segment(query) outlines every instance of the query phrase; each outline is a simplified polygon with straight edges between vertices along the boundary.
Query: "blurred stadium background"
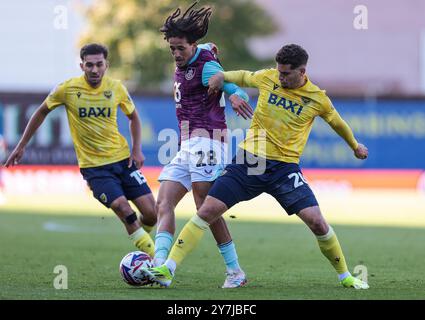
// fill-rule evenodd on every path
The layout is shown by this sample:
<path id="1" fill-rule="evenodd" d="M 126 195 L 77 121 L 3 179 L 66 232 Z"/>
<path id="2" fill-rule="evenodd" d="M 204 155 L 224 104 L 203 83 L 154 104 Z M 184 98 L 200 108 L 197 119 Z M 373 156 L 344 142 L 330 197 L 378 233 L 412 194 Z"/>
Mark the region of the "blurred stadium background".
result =
<path id="1" fill-rule="evenodd" d="M 321 119 L 317 119 L 302 159 L 302 167 L 329 221 L 335 224 L 416 228 L 414 232 L 423 235 L 425 224 L 425 19 L 425 2 L 421 0 L 400 1 L 386 0 L 341 1 L 337 0 L 243 0 L 200 1 L 215 7 L 208 36 L 205 40 L 218 44 L 225 69 L 244 69 L 253 70 L 273 65 L 274 54 L 285 43 L 301 44 L 310 54 L 308 73 L 312 81 L 327 91 L 342 116 L 350 125 L 359 141 L 369 147 L 369 158 L 365 161 L 356 160 L 349 148 Z M 82 43 L 93 41 L 106 43 L 111 51 L 111 75 L 124 80 L 131 92 L 142 119 L 143 145 L 146 161 L 143 171 L 155 193 L 158 186 L 156 180 L 161 168 L 157 151 L 164 142 L 157 137 L 164 128 L 177 129 L 171 82 L 173 66 L 167 47 L 158 30 L 165 16 L 177 5 L 188 5 L 191 1 L 98 0 L 42 1 L 16 0 L 0 2 L 0 37 L 2 41 L 0 57 L 0 156 L 3 160 L 17 143 L 31 114 L 53 87 L 67 78 L 79 75 L 79 49 Z M 59 109 L 50 114 L 28 147 L 22 165 L 10 169 L 0 168 L 0 213 L 19 213 L 109 216 L 113 215 L 94 200 L 79 173 L 64 109 Z M 263 195 L 255 200 L 237 205 L 225 215 L 248 221 L 278 221 L 284 223 L 299 223 L 298 218 L 287 218 L 273 198 Z M 185 218 L 196 212 L 189 194 L 177 209 L 178 216 Z M 247 128 L 248 124 L 238 118 L 227 107 L 227 118 L 230 129 Z M 121 112 L 118 120 L 121 131 L 129 139 L 126 120 Z M 251 105 L 255 105 L 256 98 L 255 91 L 251 92 Z"/>

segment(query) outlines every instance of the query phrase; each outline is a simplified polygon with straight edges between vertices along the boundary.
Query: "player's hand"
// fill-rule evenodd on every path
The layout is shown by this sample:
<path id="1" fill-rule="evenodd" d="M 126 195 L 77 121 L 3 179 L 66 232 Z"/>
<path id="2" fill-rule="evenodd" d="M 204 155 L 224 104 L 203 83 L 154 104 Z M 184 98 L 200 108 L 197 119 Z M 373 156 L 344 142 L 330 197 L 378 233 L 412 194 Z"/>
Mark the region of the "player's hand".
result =
<path id="1" fill-rule="evenodd" d="M 251 106 L 244 100 L 237 95 L 236 94 L 232 94 L 229 98 L 230 101 L 233 109 L 239 117 L 240 114 L 244 119 L 251 119 L 253 115 L 254 112 Z"/>
<path id="2" fill-rule="evenodd" d="M 145 161 L 145 157 L 143 153 L 139 150 L 134 150 L 130 156 L 129 161 L 128 167 L 131 168 L 133 161 L 137 169 L 140 169 L 143 165 Z"/>
<path id="3" fill-rule="evenodd" d="M 368 151 L 367 147 L 362 144 L 359 143 L 357 148 L 358 149 L 354 150 L 354 154 L 356 157 L 356 158 L 364 160 L 365 159 L 368 157 Z"/>
<path id="4" fill-rule="evenodd" d="M 219 50 L 216 44 L 211 42 L 209 43 L 207 43 L 211 46 L 211 50 L 217 57 L 219 54 Z"/>
<path id="5" fill-rule="evenodd" d="M 6 167 L 17 165 L 23 156 L 25 149 L 26 148 L 19 147 L 17 146 L 12 152 L 9 156 L 7 160 L 4 165 Z"/>
<path id="6" fill-rule="evenodd" d="M 218 73 L 214 75 L 211 77 L 210 78 L 208 82 L 209 87 L 208 91 L 208 95 L 212 95 L 216 94 L 222 89 L 224 82 L 224 77 L 223 73 L 219 72 Z"/>

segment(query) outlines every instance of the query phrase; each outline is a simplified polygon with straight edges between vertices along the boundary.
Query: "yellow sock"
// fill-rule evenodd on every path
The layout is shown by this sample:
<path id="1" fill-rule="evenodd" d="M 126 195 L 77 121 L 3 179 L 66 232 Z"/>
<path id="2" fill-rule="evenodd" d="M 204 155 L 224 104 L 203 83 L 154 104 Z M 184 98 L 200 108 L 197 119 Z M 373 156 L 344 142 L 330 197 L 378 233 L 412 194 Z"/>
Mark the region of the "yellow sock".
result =
<path id="1" fill-rule="evenodd" d="M 348 270 L 344 256 L 340 245 L 335 233 L 330 225 L 327 235 L 317 236 L 316 235 L 320 249 L 323 254 L 330 262 L 337 272 L 338 274 L 342 274 L 348 272 Z"/>
<path id="2" fill-rule="evenodd" d="M 191 219 L 183 228 L 178 237 L 170 252 L 169 257 L 172 260 L 178 265 L 182 262 L 186 255 L 190 253 L 197 245 L 201 240 L 205 232 L 208 228 L 209 224 L 197 215 L 194 215 Z"/>
<path id="3" fill-rule="evenodd" d="M 130 238 L 134 243 L 134 244 L 138 249 L 147 253 L 152 257 L 153 257 L 155 252 L 154 249 L 154 243 L 148 233 L 141 228 L 140 228 L 132 234 L 131 233 Z"/>
<path id="4" fill-rule="evenodd" d="M 143 224 L 141 224 L 142 227 L 149 235 L 155 226 L 150 226 Z"/>

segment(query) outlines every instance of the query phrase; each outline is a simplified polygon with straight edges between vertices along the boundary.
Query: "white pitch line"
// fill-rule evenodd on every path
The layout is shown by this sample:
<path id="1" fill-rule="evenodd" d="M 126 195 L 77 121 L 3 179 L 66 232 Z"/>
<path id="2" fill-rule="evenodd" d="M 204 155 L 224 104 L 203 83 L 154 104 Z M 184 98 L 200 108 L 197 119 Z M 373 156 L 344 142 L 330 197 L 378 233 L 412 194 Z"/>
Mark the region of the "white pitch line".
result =
<path id="1" fill-rule="evenodd" d="M 96 227 L 80 226 L 67 224 L 59 223 L 52 221 L 48 221 L 44 223 L 43 222 L 42 228 L 46 231 L 52 232 L 73 233 L 87 233 L 91 234 L 96 233 L 105 233 L 109 234 L 113 233 L 117 233 L 120 231 L 116 230 L 111 230 L 107 228 L 103 228 L 102 226 Z"/>
<path id="2" fill-rule="evenodd" d="M 62 224 L 57 223 L 49 221 L 43 224 L 43 229 L 47 231 L 56 232 L 76 233 L 84 232 L 85 231 L 80 228 L 75 226 Z"/>

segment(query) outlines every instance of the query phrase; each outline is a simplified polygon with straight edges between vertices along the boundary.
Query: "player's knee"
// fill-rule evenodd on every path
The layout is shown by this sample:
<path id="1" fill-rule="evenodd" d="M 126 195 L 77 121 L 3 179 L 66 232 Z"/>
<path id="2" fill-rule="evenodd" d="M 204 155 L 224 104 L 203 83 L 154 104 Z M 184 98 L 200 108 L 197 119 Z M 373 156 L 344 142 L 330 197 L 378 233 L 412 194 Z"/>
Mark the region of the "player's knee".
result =
<path id="1" fill-rule="evenodd" d="M 200 209 L 198 210 L 197 215 L 202 219 L 210 224 L 214 222 L 215 220 L 221 216 L 221 212 L 219 211 L 217 207 L 210 205 L 206 204 L 208 205 L 202 205 Z"/>
<path id="2" fill-rule="evenodd" d="M 142 223 L 146 225 L 153 226 L 157 223 L 157 215 L 156 206 L 154 206 L 145 208 L 144 209 L 142 213 Z"/>
<path id="3" fill-rule="evenodd" d="M 126 200 L 118 199 L 111 203 L 111 209 L 116 213 L 121 216 L 124 216 L 128 214 L 129 213 L 133 212 L 132 208 Z"/>
<path id="4" fill-rule="evenodd" d="M 327 233 L 329 229 L 328 225 L 324 220 L 319 218 L 319 219 L 313 219 L 309 226 L 313 233 L 317 235 L 323 235 Z"/>

